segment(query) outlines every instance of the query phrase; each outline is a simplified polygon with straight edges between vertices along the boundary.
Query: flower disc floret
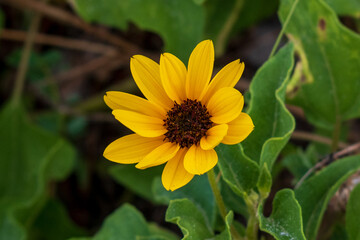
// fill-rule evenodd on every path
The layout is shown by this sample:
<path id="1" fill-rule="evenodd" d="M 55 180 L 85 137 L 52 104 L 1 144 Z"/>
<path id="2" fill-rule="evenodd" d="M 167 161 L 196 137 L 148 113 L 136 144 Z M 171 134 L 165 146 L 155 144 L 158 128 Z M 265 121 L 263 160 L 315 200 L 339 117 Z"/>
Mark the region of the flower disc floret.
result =
<path id="1" fill-rule="evenodd" d="M 200 101 L 187 99 L 180 104 L 174 101 L 174 106 L 167 113 L 167 117 L 164 121 L 164 127 L 168 130 L 165 134 L 165 139 L 173 143 L 177 143 L 181 148 L 190 148 L 193 144 L 197 145 L 200 141 L 203 136 L 206 136 L 206 132 L 212 127 L 213 123 L 210 119 L 211 116 L 205 105 L 202 105 Z"/>

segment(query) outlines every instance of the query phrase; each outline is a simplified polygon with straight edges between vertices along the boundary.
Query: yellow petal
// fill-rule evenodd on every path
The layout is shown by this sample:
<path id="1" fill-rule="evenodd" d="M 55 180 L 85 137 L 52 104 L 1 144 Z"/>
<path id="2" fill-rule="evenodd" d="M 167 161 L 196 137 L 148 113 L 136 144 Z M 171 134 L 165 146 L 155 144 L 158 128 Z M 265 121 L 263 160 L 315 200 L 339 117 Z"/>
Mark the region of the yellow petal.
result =
<path id="1" fill-rule="evenodd" d="M 207 150 L 212 149 L 218 145 L 223 139 L 226 134 L 227 134 L 228 128 L 227 124 L 220 124 L 222 125 L 217 125 L 211 128 L 206 132 L 206 136 L 202 137 L 200 141 L 200 145 L 203 150 Z"/>
<path id="2" fill-rule="evenodd" d="M 163 53 L 160 58 L 160 74 L 163 86 L 168 96 L 173 100 L 180 104 L 184 100 L 186 99 L 185 89 L 186 73 L 186 68 L 184 64 L 175 56 L 169 53 Z"/>
<path id="3" fill-rule="evenodd" d="M 170 143 L 171 142 L 167 142 L 160 145 L 160 146 L 156 148 L 147 155 L 136 165 L 136 168 L 143 169 L 163 164 L 164 163 L 175 156 L 179 149 L 180 148 L 178 144 Z"/>
<path id="4" fill-rule="evenodd" d="M 167 110 L 173 106 L 173 102 L 167 95 L 162 85 L 160 75 L 160 71 L 159 64 L 148 58 L 144 56 L 140 55 L 136 55 L 131 58 L 130 64 L 130 68 L 134 79 L 141 91 L 148 100 L 161 106 Z"/>
<path id="5" fill-rule="evenodd" d="M 235 119 L 241 112 L 244 104 L 244 100 L 242 94 L 237 90 L 233 88 L 227 87 L 219 90 L 211 97 L 207 105 L 207 108 L 211 116 L 210 120 L 216 123 L 220 124 L 227 123 Z"/>
<path id="6" fill-rule="evenodd" d="M 185 185 L 189 182 L 190 182 L 194 175 L 194 174 L 189 173 L 185 170 L 184 165 L 184 157 L 186 153 L 186 149 L 180 149 L 177 153 L 174 158 L 170 159 L 165 166 L 165 167 L 162 173 L 162 182 L 165 189 L 169 191 L 169 190 L 173 191 Z"/>
<path id="7" fill-rule="evenodd" d="M 253 131 L 254 127 L 253 121 L 249 115 L 245 113 L 240 113 L 240 115 L 234 120 L 228 123 L 229 128 L 227 134 L 222 141 L 222 143 L 227 144 L 236 144 L 242 141 Z"/>
<path id="8" fill-rule="evenodd" d="M 186 154 L 184 158 L 184 166 L 186 170 L 190 173 L 195 174 L 202 174 L 208 171 L 214 167 L 217 163 L 218 159 L 218 157 L 214 149 L 208 150 L 203 150 L 201 147 L 194 145 L 190 147 Z"/>
<path id="9" fill-rule="evenodd" d="M 214 61 L 214 48 L 212 40 L 206 40 L 199 43 L 195 48 L 191 54 L 188 64 L 188 69 L 186 81 L 186 90 L 187 98 L 201 100 L 207 88 L 212 74 Z"/>
<path id="10" fill-rule="evenodd" d="M 154 104 L 147 100 L 137 96 L 130 94 L 122 92 L 114 91 L 108 91 L 104 97 L 104 100 L 107 105 L 114 110 L 118 109 L 123 110 L 131 110 L 145 115 L 158 117 L 163 119 L 166 115 L 166 111 L 162 108 Z"/>
<path id="11" fill-rule="evenodd" d="M 240 60 L 238 59 L 228 64 L 217 73 L 210 83 L 207 91 L 205 95 L 202 100 L 202 101 L 205 105 L 207 102 L 215 92 L 222 88 L 227 87 L 234 87 L 239 80 L 244 70 L 245 64 L 240 62 Z"/>
<path id="12" fill-rule="evenodd" d="M 136 134 L 131 134 L 120 138 L 108 145 L 103 154 L 105 158 L 111 161 L 124 164 L 130 164 L 139 162 L 141 160 L 149 153 L 155 148 L 163 144 L 162 137 L 154 138 L 148 138 L 142 137 Z"/>
<path id="13" fill-rule="evenodd" d="M 167 131 L 164 127 L 163 125 L 164 123 L 162 119 L 154 117 L 147 116 L 143 114 L 137 113 L 132 111 L 124 110 L 115 110 L 112 112 L 116 119 L 119 121 L 124 125 L 139 135 L 145 137 L 157 137 L 162 135 L 166 133 Z"/>

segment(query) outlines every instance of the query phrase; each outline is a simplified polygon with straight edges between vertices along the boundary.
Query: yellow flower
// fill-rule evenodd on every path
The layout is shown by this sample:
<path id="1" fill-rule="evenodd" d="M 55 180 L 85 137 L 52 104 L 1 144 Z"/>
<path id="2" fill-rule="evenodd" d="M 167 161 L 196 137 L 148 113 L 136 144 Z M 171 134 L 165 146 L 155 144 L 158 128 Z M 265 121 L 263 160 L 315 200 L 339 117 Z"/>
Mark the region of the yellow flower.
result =
<path id="1" fill-rule="evenodd" d="M 230 63 L 218 72 L 211 82 L 214 59 L 214 48 L 211 40 L 206 40 L 199 43 L 193 51 L 189 59 L 188 68 L 176 57 L 169 53 L 162 53 L 159 64 L 144 56 L 136 55 L 131 58 L 130 67 L 134 79 L 146 99 L 122 92 L 108 92 L 104 97 L 104 102 L 111 108 L 116 119 L 135 133 L 120 138 L 110 144 L 104 151 L 104 156 L 111 161 L 124 164 L 130 164 L 137 163 L 136 168 L 143 169 L 166 163 L 162 175 L 163 186 L 168 190 L 175 190 L 187 184 L 193 177 L 207 172 L 217 164 L 218 157 L 214 147 L 221 143 L 228 144 L 237 144 L 246 138 L 252 131 L 254 126 L 250 116 L 242 112 L 244 101 L 242 94 L 234 88 L 244 71 L 244 64 L 237 60 Z"/>

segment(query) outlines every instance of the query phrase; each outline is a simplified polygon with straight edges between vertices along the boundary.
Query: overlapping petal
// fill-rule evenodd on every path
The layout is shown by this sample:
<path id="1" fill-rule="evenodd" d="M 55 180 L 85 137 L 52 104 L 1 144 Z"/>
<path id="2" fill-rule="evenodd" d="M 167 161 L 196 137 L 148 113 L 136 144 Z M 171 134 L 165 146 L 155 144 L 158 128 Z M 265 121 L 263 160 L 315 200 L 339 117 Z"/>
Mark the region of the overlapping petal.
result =
<path id="1" fill-rule="evenodd" d="M 236 118 L 241 112 L 244 104 L 244 100 L 242 94 L 237 90 L 233 88 L 227 87 L 226 88 L 222 88 L 215 93 L 210 99 L 207 105 L 207 108 L 211 116 L 210 120 L 218 124 L 228 123 Z"/>
<path id="2" fill-rule="evenodd" d="M 133 111 L 149 116 L 155 116 L 160 118 L 164 118 L 166 114 L 166 111 L 162 108 L 154 104 L 147 100 L 134 95 L 122 92 L 116 91 L 108 91 L 104 97 L 105 102 L 110 108 L 114 110 L 118 109 L 123 110 L 129 110 Z"/>
<path id="3" fill-rule="evenodd" d="M 228 131 L 228 125 L 226 124 L 220 124 L 222 125 L 217 125 L 209 129 L 206 134 L 207 136 L 202 137 L 202 138 L 200 141 L 200 145 L 202 149 L 207 150 L 212 149 L 218 145 L 223 139 L 226 135 Z"/>
<path id="4" fill-rule="evenodd" d="M 163 164 L 164 163 L 175 156 L 179 149 L 179 145 L 174 143 L 167 142 L 162 144 L 158 147 L 153 150 L 140 161 L 136 166 L 136 168 L 143 169 Z"/>
<path id="5" fill-rule="evenodd" d="M 104 151 L 104 157 L 111 161 L 124 164 L 130 164 L 139 162 L 141 160 L 155 148 L 163 144 L 162 137 L 152 138 L 148 138 L 142 137 L 136 134 L 131 134 L 120 138 L 111 143 L 107 147 Z"/>
<path id="6" fill-rule="evenodd" d="M 168 131 L 164 128 L 163 124 L 163 120 L 159 118 L 149 116 L 135 112 L 126 110 L 115 110 L 112 112 L 116 119 L 121 122 L 125 126 L 141 136 L 146 137 L 157 137 L 162 135 L 166 133 Z"/>
<path id="7" fill-rule="evenodd" d="M 186 99 L 185 87 L 186 77 L 186 73 L 187 73 L 185 65 L 175 56 L 169 53 L 163 53 L 160 58 L 160 73 L 162 84 L 168 96 L 173 100 L 179 103 Z"/>
<path id="8" fill-rule="evenodd" d="M 209 85 L 208 89 L 205 95 L 202 100 L 202 101 L 205 105 L 211 97 L 211 96 L 215 94 L 215 92 L 225 87 L 234 87 L 239 80 L 244 70 L 245 65 L 242 61 L 242 64 L 239 59 L 236 60 L 228 64 L 219 71 L 211 81 Z"/>
<path id="9" fill-rule="evenodd" d="M 236 144 L 242 141 L 253 131 L 254 127 L 253 121 L 252 120 L 248 114 L 244 113 L 240 113 L 240 114 L 237 118 L 232 121 L 228 123 L 229 128 L 227 134 L 222 141 L 222 143 L 227 144 Z"/>
<path id="10" fill-rule="evenodd" d="M 218 158 L 217 154 L 214 149 L 207 150 L 203 150 L 200 146 L 192 145 L 188 150 L 184 158 L 184 166 L 186 170 L 187 171 L 192 174 L 201 174 L 205 173 L 211 169 L 217 164 Z"/>
<path id="11" fill-rule="evenodd" d="M 193 100 L 198 99 L 196 100 L 201 100 L 206 91 L 208 85 L 212 74 L 214 61 L 214 51 L 213 42 L 210 40 L 206 40 L 199 43 L 195 48 L 191 54 L 188 64 L 188 70 L 186 80 L 186 93 L 188 98 Z"/>
<path id="12" fill-rule="evenodd" d="M 160 71 L 159 64 L 148 58 L 144 56 L 140 55 L 136 55 L 131 58 L 130 65 L 131 72 L 134 79 L 137 85 L 146 98 L 150 101 L 157 104 L 167 110 L 173 106 L 173 102 L 168 96 L 162 86 L 160 75 Z"/>
<path id="13" fill-rule="evenodd" d="M 170 159 L 166 164 L 163 171 L 162 176 L 162 182 L 165 189 L 173 191 L 187 184 L 194 176 L 194 174 L 192 174 L 186 171 L 184 167 L 184 157 L 186 153 L 186 149 L 180 149 L 177 153 L 174 158 Z"/>

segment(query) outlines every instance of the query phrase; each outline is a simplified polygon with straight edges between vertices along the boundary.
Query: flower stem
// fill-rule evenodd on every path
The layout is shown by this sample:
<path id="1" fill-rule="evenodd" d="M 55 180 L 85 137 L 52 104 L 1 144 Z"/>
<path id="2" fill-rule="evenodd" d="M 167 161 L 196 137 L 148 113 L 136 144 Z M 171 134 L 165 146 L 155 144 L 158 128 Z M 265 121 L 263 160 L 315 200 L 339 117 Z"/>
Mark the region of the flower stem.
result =
<path id="1" fill-rule="evenodd" d="M 216 51 L 216 55 L 220 56 L 223 55 L 224 51 L 225 51 L 226 41 L 238 17 L 243 5 L 244 1 L 245 0 L 236 0 L 236 1 L 232 10 L 222 29 L 219 34 L 216 40 L 215 51 Z"/>
<path id="2" fill-rule="evenodd" d="M 338 115 L 337 115 L 332 137 L 331 150 L 332 152 L 336 152 L 336 151 L 338 148 L 340 136 L 341 128 L 341 117 Z"/>
<path id="3" fill-rule="evenodd" d="M 249 240 L 257 240 L 258 238 L 258 226 L 259 224 L 257 214 L 258 200 L 254 201 L 254 199 L 251 199 L 251 196 L 245 195 L 244 198 L 244 200 L 246 204 L 250 215 L 247 223 L 246 234 L 246 239 Z"/>
<path id="4" fill-rule="evenodd" d="M 300 0 L 295 0 L 286 19 L 278 36 L 275 43 L 269 56 L 269 59 L 274 55 L 277 48 L 281 40 L 283 35 L 284 35 L 285 30 L 287 27 L 288 23 L 289 23 L 295 9 L 299 1 Z"/>
<path id="5" fill-rule="evenodd" d="M 41 14 L 39 13 L 34 13 L 24 45 L 24 47 L 21 58 L 18 71 L 15 80 L 15 84 L 12 95 L 12 101 L 16 106 L 20 101 L 20 99 L 24 88 L 24 84 L 26 75 L 28 68 L 28 64 L 31 52 L 32 47 L 34 42 L 35 36 L 39 26 L 41 18 Z"/>
<path id="6" fill-rule="evenodd" d="M 207 173 L 209 182 L 214 195 L 215 196 L 215 200 L 217 204 L 220 214 L 224 221 L 225 221 L 226 215 L 226 208 L 222 197 L 215 178 L 215 174 L 213 169 L 212 169 Z M 234 227 L 232 224 L 230 227 L 231 234 L 234 240 L 241 240 L 243 239 Z"/>

